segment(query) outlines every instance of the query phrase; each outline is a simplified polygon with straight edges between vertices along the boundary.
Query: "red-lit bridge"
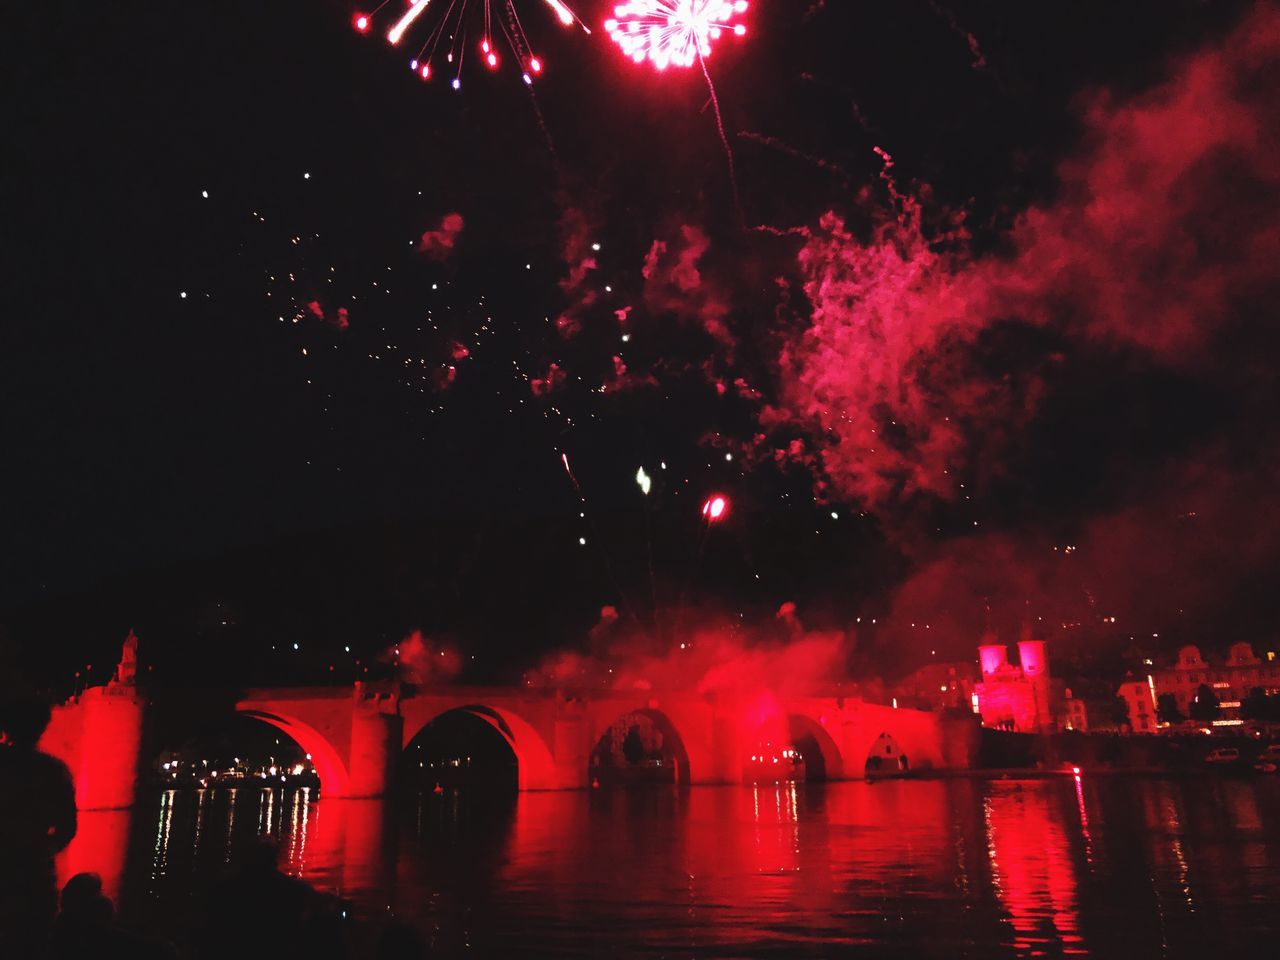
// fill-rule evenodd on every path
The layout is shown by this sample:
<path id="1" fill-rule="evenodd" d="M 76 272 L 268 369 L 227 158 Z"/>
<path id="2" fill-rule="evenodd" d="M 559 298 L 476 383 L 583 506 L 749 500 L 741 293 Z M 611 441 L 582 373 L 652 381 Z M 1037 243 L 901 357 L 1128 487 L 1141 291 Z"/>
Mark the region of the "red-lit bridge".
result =
<path id="1" fill-rule="evenodd" d="M 883 706 L 836 694 L 807 696 L 731 696 L 684 692 L 526 689 L 510 687 L 443 687 L 430 689 L 359 683 L 353 686 L 244 690 L 234 709 L 277 727 L 311 755 L 326 797 L 378 797 L 389 789 L 400 753 L 434 719 L 462 710 L 490 724 L 509 745 L 516 759 L 521 790 L 575 789 L 590 785 L 592 752 L 620 718 L 643 713 L 671 747 L 678 781 L 696 784 L 739 783 L 745 779 L 751 753 L 765 738 L 774 743 L 803 742 L 821 754 L 821 768 L 827 780 L 863 777 L 870 757 L 907 755 L 912 770 L 968 768 L 973 748 L 972 725 L 934 713 Z M 84 810 L 128 806 L 135 793 L 145 703 L 132 687 L 95 688 L 57 710 L 43 747 L 66 760 L 77 780 L 78 801 Z"/>

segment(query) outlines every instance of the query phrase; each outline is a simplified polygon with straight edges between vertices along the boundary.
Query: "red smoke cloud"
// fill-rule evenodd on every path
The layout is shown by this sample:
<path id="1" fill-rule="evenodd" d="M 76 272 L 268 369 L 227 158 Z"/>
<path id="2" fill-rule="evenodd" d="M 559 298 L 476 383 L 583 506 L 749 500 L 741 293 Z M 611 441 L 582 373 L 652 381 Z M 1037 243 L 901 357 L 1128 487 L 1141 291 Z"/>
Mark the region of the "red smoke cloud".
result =
<path id="1" fill-rule="evenodd" d="M 527 686 L 600 687 L 623 690 L 695 691 L 753 698 L 766 694 L 782 697 L 833 688 L 846 679 L 853 639 L 841 631 L 806 631 L 796 616 L 795 604 L 787 603 L 779 612 L 775 623 L 744 627 L 737 618 L 707 616 L 680 618 L 686 625 L 670 643 L 620 620 L 612 606 L 603 609 L 600 623 L 590 633 L 590 653 L 560 652 L 546 659 L 539 667 L 524 676 Z"/>
<path id="2" fill-rule="evenodd" d="M 426 684 L 432 682 L 446 682 L 456 677 L 461 670 L 461 661 L 457 653 L 450 649 L 437 645 L 419 631 L 415 631 L 397 643 L 388 648 L 378 657 L 378 662 L 392 666 L 396 669 L 399 679 L 413 684 Z"/>
<path id="3" fill-rule="evenodd" d="M 569 304 L 556 321 L 557 328 L 563 336 L 572 337 L 581 330 L 581 315 L 595 304 L 599 294 L 589 283 L 592 274 L 599 267 L 592 241 L 592 229 L 585 212 L 580 207 L 565 203 L 558 225 L 561 237 L 562 254 L 568 273 L 558 284 Z"/>
<path id="4" fill-rule="evenodd" d="M 458 237 L 464 228 L 464 220 L 461 214 L 452 211 L 443 217 L 438 228 L 434 230 L 428 230 L 423 233 L 417 249 L 421 253 L 438 260 L 444 260 L 452 253 Z"/>
<path id="5" fill-rule="evenodd" d="M 957 539 L 938 546 L 897 590 L 887 619 L 887 634 L 895 649 L 918 649 L 925 635 L 944 657 L 971 657 L 973 640 L 982 631 L 984 602 L 993 609 L 1001 636 L 1013 638 L 1020 619 L 1029 620 L 1042 635 L 1084 645 L 1101 640 L 1115 647 L 1132 644 L 1151 649 L 1179 642 L 1228 643 L 1214 624 L 1225 598 L 1236 596 L 1254 606 L 1266 607 L 1251 595 L 1280 560 L 1280 515 L 1262 505 L 1270 502 L 1277 463 L 1274 455 L 1248 472 L 1230 467 L 1218 451 L 1204 450 L 1164 478 L 1163 490 L 1129 490 L 1128 504 L 1093 516 L 1068 535 L 1020 530 Z M 1272 620 L 1261 611 L 1259 633 L 1269 634 Z"/>
<path id="6" fill-rule="evenodd" d="M 678 240 L 654 240 L 647 255 L 642 269 L 644 302 L 654 312 L 668 312 L 682 318 L 696 320 L 712 338 L 731 350 L 735 343 L 726 322 L 730 309 L 729 297 L 718 285 L 709 281 L 700 268 L 700 263 L 710 247 L 710 241 L 702 230 L 694 226 L 680 226 Z"/>
<path id="7" fill-rule="evenodd" d="M 978 445 L 988 452 L 1017 437 L 1036 411 L 1042 383 L 1034 368 L 1014 377 L 993 377 L 979 366 L 976 346 L 997 324 L 1009 321 L 1050 328 L 1062 336 L 1103 349 L 1139 351 L 1160 364 L 1193 365 L 1230 324 L 1234 304 L 1274 293 L 1280 256 L 1280 224 L 1269 215 L 1280 189 L 1280 141 L 1274 106 L 1280 99 L 1272 65 L 1280 55 L 1280 11 L 1262 6 L 1224 42 L 1183 62 L 1171 80 L 1127 102 L 1099 92 L 1083 100 L 1084 148 L 1059 166 L 1059 191 L 1052 202 L 1032 207 L 1017 219 L 1003 255 L 975 256 L 959 221 L 931 228 L 919 204 L 887 182 L 897 204 L 896 216 L 856 233 L 834 211 L 806 231 L 797 262 L 812 311 L 803 330 L 782 346 L 779 402 L 762 414 L 765 427 L 800 427 L 809 433 L 819 465 L 839 494 L 877 509 L 920 496 L 952 499 Z"/>

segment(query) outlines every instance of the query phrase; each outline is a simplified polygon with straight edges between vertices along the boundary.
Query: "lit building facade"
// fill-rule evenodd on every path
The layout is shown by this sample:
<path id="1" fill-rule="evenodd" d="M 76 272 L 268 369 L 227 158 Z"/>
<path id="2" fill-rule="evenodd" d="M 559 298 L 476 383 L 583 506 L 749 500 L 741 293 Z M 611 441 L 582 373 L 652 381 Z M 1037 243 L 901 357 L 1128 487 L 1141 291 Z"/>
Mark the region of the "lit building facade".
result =
<path id="1" fill-rule="evenodd" d="M 1138 734 L 1150 734 L 1158 732 L 1159 726 L 1157 715 L 1157 701 L 1155 687 L 1151 677 L 1141 680 L 1134 680 L 1123 682 L 1117 691 L 1117 696 L 1125 701 L 1131 732 Z"/>
<path id="2" fill-rule="evenodd" d="M 1280 694 L 1280 664 L 1274 651 L 1267 651 L 1263 658 L 1256 656 L 1248 642 L 1237 642 L 1230 647 L 1225 662 L 1217 664 L 1209 662 L 1195 645 L 1184 646 L 1179 652 L 1176 662 L 1170 667 L 1154 671 L 1152 676 L 1156 695 L 1172 694 L 1182 715 L 1186 717 L 1201 685 L 1207 685 L 1219 700 L 1219 723 L 1225 725 L 1240 723 L 1240 704 L 1252 689 L 1261 687 L 1268 695 Z"/>

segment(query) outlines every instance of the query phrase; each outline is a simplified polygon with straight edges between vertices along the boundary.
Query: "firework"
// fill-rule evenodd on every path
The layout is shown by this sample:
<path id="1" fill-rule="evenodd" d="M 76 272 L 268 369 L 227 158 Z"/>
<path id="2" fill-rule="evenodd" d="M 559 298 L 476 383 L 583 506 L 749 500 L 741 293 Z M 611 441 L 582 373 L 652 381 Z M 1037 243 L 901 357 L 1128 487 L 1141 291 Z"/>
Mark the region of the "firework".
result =
<path id="1" fill-rule="evenodd" d="M 747 0 L 628 0 L 614 9 L 614 17 L 605 21 L 605 28 L 624 53 L 638 63 L 649 59 L 659 71 L 669 66 L 690 67 L 710 54 L 712 44 L 727 31 L 739 36 L 745 35 L 746 27 L 738 19 L 748 8 Z"/>
<path id="2" fill-rule="evenodd" d="M 455 90 L 461 87 L 461 69 L 467 49 L 468 11 L 477 5 L 483 12 L 477 55 L 489 70 L 497 70 L 502 63 L 494 40 L 499 34 L 503 37 L 520 67 L 523 81 L 528 85 L 544 68 L 544 61 L 533 53 L 518 14 L 515 0 L 454 0 L 448 3 L 438 0 L 410 0 L 408 7 L 389 27 L 385 36 L 391 45 L 398 46 L 430 10 L 443 12 L 432 20 L 417 54 L 408 61 L 410 69 L 427 81 L 435 75 L 431 63 L 438 57 L 453 67 L 451 85 Z M 543 0 L 559 22 L 566 27 L 578 23 L 586 32 L 590 32 L 573 11 L 560 0 Z M 355 13 L 352 24 L 359 33 L 371 31 L 375 18 L 391 0 L 383 0 L 371 13 Z M 498 15 L 495 29 L 494 8 Z"/>

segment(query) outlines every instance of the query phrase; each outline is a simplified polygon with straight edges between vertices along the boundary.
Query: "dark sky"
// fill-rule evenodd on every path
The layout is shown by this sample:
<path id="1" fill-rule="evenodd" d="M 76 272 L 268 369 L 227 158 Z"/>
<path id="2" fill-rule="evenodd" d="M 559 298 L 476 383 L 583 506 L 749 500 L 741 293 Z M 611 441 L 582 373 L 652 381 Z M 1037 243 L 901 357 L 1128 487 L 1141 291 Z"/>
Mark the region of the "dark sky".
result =
<path id="1" fill-rule="evenodd" d="M 419 628 L 458 647 L 476 678 L 513 675 L 549 649 L 579 644 L 606 603 L 645 625 L 657 606 L 763 619 L 791 599 L 810 626 L 847 628 L 876 617 L 857 639 L 870 667 L 969 653 L 988 601 L 1003 628 L 1031 615 L 1081 649 L 1274 639 L 1274 269 L 1240 270 L 1275 253 L 1275 114 L 1274 21 L 1247 3 L 1154 0 L 1135 2 L 756 2 L 746 38 L 721 40 L 708 61 L 736 164 L 737 204 L 702 74 L 630 65 L 603 32 L 560 31 L 539 3 L 521 3 L 522 22 L 548 66 L 532 101 L 509 61 L 494 75 L 468 63 L 460 92 L 410 74 L 406 52 L 354 31 L 345 2 L 203 2 L 124 9 L 53 1 L 29 5 L 7 20 L 4 201 L 10 302 L 0 351 L 4 496 L 0 618 L 8 648 L 53 682 L 84 662 L 107 663 L 129 626 L 143 634 L 145 656 L 170 675 L 311 679 Z M 926 271 L 924 279 L 865 279 L 878 241 Z M 889 454 L 857 451 L 849 410 L 878 423 Z M 697 508 L 716 489 L 732 497 L 731 518 L 706 532 Z M 906 346 L 911 356 L 885 382 L 857 365 Z M 865 341 L 859 310 L 879 302 L 888 327 Z M 934 321 L 943 293 L 981 322 Z M 418 249 L 455 212 L 462 231 Z M 597 26 L 609 5 L 583 0 L 578 13 Z M 642 464 L 656 482 L 645 499 L 633 479 Z M 838 301 L 851 274 L 862 294 Z M 585 502 L 562 467 L 567 453 Z"/>

